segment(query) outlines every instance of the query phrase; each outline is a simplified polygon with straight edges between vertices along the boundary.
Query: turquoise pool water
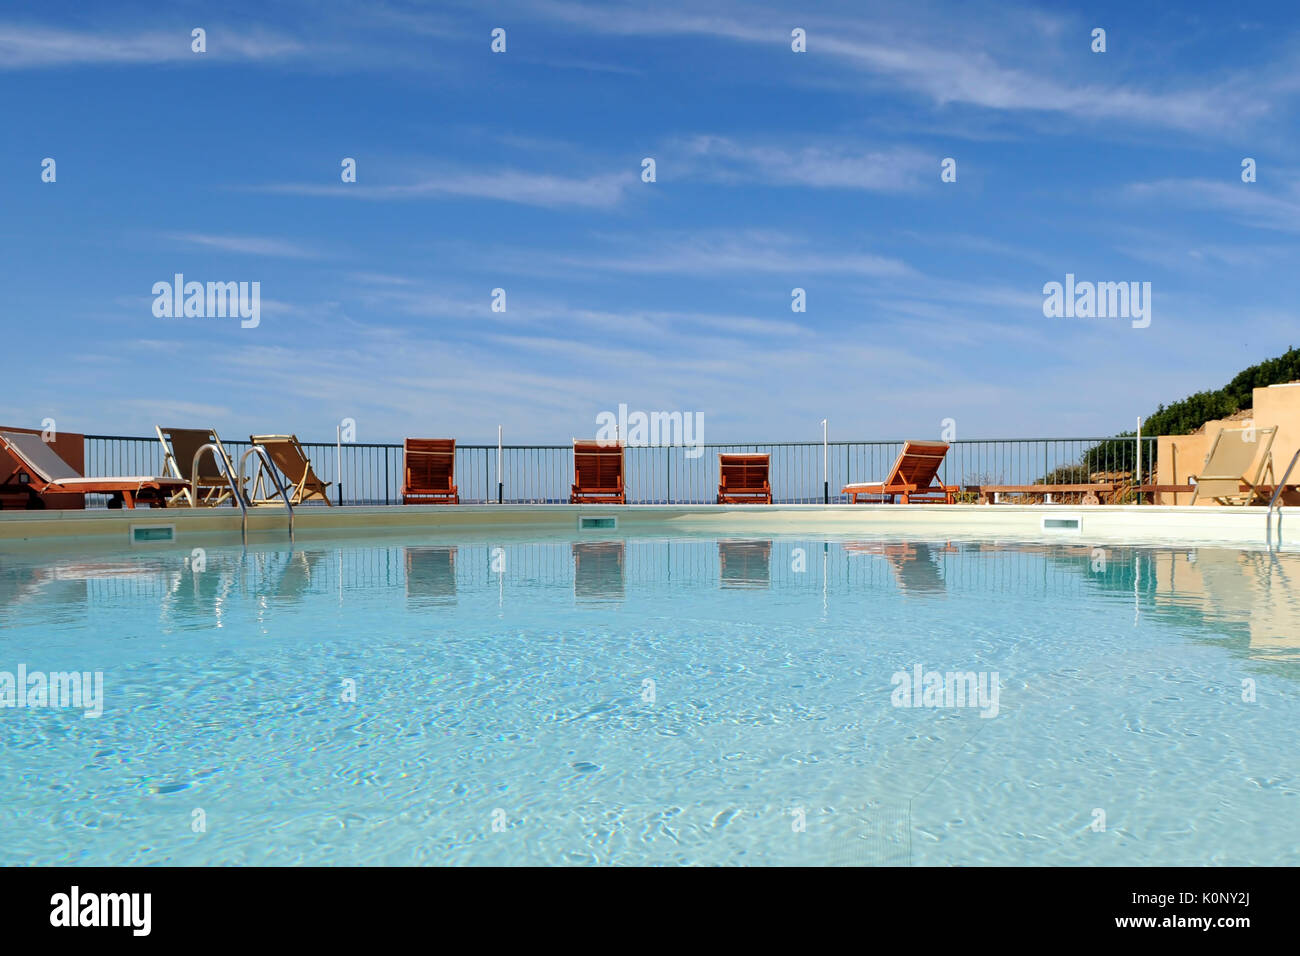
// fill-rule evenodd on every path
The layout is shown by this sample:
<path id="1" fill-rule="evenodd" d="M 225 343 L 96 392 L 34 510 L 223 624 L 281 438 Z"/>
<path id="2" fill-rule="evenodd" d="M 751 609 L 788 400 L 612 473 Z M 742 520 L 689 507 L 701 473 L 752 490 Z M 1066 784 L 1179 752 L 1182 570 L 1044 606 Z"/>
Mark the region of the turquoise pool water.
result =
<path id="1" fill-rule="evenodd" d="M 1177 550 L 809 537 L 590 537 L 566 539 L 355 539 L 338 543 L 101 553 L 0 555 L 0 672 L 102 672 L 104 713 L 96 719 L 73 707 L 0 708 L 0 862 L 52 864 L 1300 864 L 1300 556 L 1203 548 Z M 971 689 L 964 702 L 946 693 L 900 706 L 918 671 Z"/>

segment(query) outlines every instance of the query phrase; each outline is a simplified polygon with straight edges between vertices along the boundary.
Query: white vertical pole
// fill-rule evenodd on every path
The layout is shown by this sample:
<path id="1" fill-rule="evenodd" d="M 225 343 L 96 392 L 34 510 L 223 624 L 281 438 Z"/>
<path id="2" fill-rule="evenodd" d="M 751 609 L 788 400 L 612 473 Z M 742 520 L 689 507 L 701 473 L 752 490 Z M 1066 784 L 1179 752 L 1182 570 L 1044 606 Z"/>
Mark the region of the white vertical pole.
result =
<path id="1" fill-rule="evenodd" d="M 828 461 L 828 419 L 824 419 L 820 422 L 823 426 L 823 494 L 824 504 L 829 504 Z"/>
<path id="2" fill-rule="evenodd" d="M 341 506 L 343 502 L 343 490 L 341 462 L 341 424 L 336 425 L 336 471 L 338 483 L 338 504 Z"/>
<path id="3" fill-rule="evenodd" d="M 503 485 L 502 462 L 502 426 L 498 425 L 498 459 L 497 463 L 498 483 L 498 504 L 503 503 Z"/>

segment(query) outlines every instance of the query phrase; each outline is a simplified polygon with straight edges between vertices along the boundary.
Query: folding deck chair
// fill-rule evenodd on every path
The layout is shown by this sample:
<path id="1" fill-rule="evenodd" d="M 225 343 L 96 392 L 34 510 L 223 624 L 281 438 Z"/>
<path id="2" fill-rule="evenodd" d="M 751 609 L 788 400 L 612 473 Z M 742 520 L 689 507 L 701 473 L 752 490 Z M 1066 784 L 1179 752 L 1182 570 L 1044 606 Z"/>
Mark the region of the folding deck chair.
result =
<path id="1" fill-rule="evenodd" d="M 187 482 L 189 486 L 171 497 L 168 503 L 173 504 L 183 498 L 193 506 L 216 506 L 228 502 L 235 504 L 231 490 L 237 479 L 230 458 L 214 429 L 191 429 L 156 426 L 156 432 L 164 449 L 166 465 L 174 476 Z M 199 461 L 197 473 L 194 468 L 195 456 L 202 447 L 208 444 L 216 445 L 217 452 L 208 451 Z"/>
<path id="2" fill-rule="evenodd" d="M 1230 505 L 1248 505 L 1267 498 L 1260 487 L 1266 471 L 1272 476 L 1271 447 L 1277 431 L 1276 426 L 1261 428 L 1245 428 L 1221 429 L 1215 438 L 1200 474 L 1195 476 L 1196 487 L 1191 504 L 1195 505 L 1200 497 L 1208 497 L 1221 504 Z M 1252 471 L 1251 466 L 1257 459 L 1259 464 Z"/>
<path id="3" fill-rule="evenodd" d="M 251 444 L 264 448 L 274 464 L 288 480 L 288 491 L 292 505 L 298 505 L 317 497 L 332 507 L 327 491 L 332 483 L 324 482 L 315 474 L 310 459 L 305 455 L 300 442 L 295 435 L 261 435 L 249 437 Z M 259 467 L 250 496 L 252 505 L 275 504 L 282 500 L 277 496 L 273 497 L 274 485 Z"/>

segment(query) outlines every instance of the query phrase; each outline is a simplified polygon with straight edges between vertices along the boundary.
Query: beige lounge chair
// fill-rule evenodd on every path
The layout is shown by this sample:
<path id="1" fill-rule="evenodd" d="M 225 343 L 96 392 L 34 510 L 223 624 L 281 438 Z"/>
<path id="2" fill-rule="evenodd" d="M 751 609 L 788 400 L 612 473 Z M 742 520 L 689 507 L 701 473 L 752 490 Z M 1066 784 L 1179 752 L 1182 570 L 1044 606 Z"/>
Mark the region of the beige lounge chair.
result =
<path id="1" fill-rule="evenodd" d="M 1218 431 L 1200 474 L 1194 476 L 1196 487 L 1191 504 L 1196 504 L 1200 497 L 1211 498 L 1220 504 L 1247 505 L 1266 498 L 1260 487 L 1266 472 L 1272 476 L 1271 447 L 1277 430 L 1275 426 L 1263 428 L 1225 428 Z"/>
<path id="2" fill-rule="evenodd" d="M 285 476 L 291 503 L 297 505 L 317 497 L 332 507 L 328 494 L 328 489 L 332 483 L 323 482 L 315 473 L 310 460 L 305 454 L 299 441 L 295 435 L 261 435 L 249 437 L 251 444 L 264 448 L 274 464 Z M 273 484 L 260 467 L 250 496 L 252 505 L 281 503 Z"/>
<path id="3" fill-rule="evenodd" d="M 230 458 L 214 429 L 191 429 L 156 426 L 156 431 L 164 449 L 166 465 L 172 475 L 188 482 L 189 486 L 172 497 L 168 504 L 174 504 L 183 499 L 193 506 L 216 506 L 228 502 L 234 503 L 231 489 L 235 473 Z M 199 461 L 198 472 L 194 473 L 195 454 L 207 443 L 217 446 L 221 461 L 211 450 Z"/>

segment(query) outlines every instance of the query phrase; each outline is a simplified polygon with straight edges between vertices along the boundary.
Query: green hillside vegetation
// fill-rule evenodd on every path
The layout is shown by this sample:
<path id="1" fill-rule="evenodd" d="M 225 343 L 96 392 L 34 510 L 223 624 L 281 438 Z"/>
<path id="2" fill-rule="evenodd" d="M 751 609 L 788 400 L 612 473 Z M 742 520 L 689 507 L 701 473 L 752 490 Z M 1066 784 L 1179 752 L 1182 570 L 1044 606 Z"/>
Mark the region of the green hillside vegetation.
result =
<path id="1" fill-rule="evenodd" d="M 1227 417 L 1252 405 L 1252 389 L 1300 380 L 1300 349 L 1292 347 L 1283 355 L 1267 360 L 1241 371 L 1226 385 L 1216 390 L 1199 392 L 1168 406 L 1162 405 L 1143 422 L 1143 434 L 1148 436 L 1192 434 L 1209 421 Z M 1100 443 L 1088 451 L 1080 465 L 1063 467 L 1045 478 L 1047 482 L 1086 481 L 1091 473 L 1102 471 L 1133 471 L 1136 466 L 1135 431 L 1128 431 L 1113 440 Z M 1153 446 L 1149 446 L 1151 462 L 1145 460 L 1149 453 L 1144 450 L 1144 470 L 1155 465 Z"/>

